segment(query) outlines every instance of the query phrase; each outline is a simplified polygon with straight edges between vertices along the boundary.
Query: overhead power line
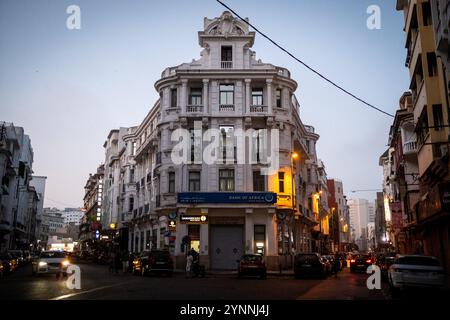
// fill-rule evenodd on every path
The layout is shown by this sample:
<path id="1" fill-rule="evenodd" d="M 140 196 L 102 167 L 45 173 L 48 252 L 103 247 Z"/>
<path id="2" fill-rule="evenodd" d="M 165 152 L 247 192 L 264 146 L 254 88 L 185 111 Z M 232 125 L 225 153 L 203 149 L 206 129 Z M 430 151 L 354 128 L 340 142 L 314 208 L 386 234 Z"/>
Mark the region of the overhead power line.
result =
<path id="1" fill-rule="evenodd" d="M 358 101 L 369 107 L 390 117 L 394 117 L 395 116 L 373 105 L 352 93 L 336 83 L 325 76 L 298 58 L 293 54 L 273 40 L 268 36 L 262 32 L 256 27 L 246 20 L 241 17 L 241 16 L 228 6 L 219 0 L 215 0 L 230 11 L 241 20 L 245 23 L 251 27 L 259 34 L 265 38 L 281 50 L 283 51 L 295 60 L 314 73 L 332 85 Z"/>

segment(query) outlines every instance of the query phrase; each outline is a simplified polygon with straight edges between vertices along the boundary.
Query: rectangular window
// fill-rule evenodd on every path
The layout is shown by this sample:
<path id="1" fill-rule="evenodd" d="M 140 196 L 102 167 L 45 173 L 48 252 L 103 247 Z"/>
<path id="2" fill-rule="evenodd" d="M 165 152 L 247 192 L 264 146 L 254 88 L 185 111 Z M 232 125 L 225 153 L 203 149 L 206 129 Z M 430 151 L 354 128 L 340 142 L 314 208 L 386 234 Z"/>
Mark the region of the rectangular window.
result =
<path id="1" fill-rule="evenodd" d="M 219 129 L 221 133 L 221 137 L 219 143 L 219 159 L 221 155 L 224 162 L 227 160 L 233 161 L 236 157 L 235 146 L 234 127 L 232 126 L 219 126 Z"/>
<path id="2" fill-rule="evenodd" d="M 132 212 L 134 209 L 134 199 L 135 198 L 131 197 L 129 199 L 129 208 L 128 212 Z"/>
<path id="3" fill-rule="evenodd" d="M 137 147 L 137 143 L 135 142 L 133 142 L 132 145 L 132 155 L 135 156 L 136 154 Z"/>
<path id="4" fill-rule="evenodd" d="M 171 104 L 170 103 L 171 107 L 172 108 L 176 108 L 177 106 L 177 89 L 171 89 L 171 102 L 170 100 Z"/>
<path id="5" fill-rule="evenodd" d="M 201 190 L 200 185 L 200 176 L 201 178 L 200 172 L 196 171 L 191 171 L 193 172 L 189 172 L 189 191 L 192 192 L 198 192 Z"/>
<path id="6" fill-rule="evenodd" d="M 283 193 L 285 192 L 284 183 L 285 174 L 284 172 L 280 172 L 278 173 L 279 187 L 279 193 Z"/>
<path id="7" fill-rule="evenodd" d="M 263 89 L 261 88 L 254 88 L 256 89 L 252 89 L 252 105 L 260 106 L 263 105 Z"/>
<path id="8" fill-rule="evenodd" d="M 310 155 L 310 141 L 308 140 L 306 140 L 305 143 L 308 155 L 309 153 Z"/>
<path id="9" fill-rule="evenodd" d="M 311 174 L 311 169 L 308 168 L 307 171 L 307 181 L 308 183 L 312 182 L 311 179 L 312 179 Z"/>
<path id="10" fill-rule="evenodd" d="M 219 104 L 222 105 L 234 105 L 234 85 L 230 85 L 226 84 L 227 85 L 220 85 L 220 100 Z"/>
<path id="11" fill-rule="evenodd" d="M 230 46 L 222 46 L 221 51 L 221 61 L 226 62 L 231 62 L 232 60 L 232 47 Z"/>
<path id="12" fill-rule="evenodd" d="M 265 176 L 261 174 L 260 170 L 257 170 L 253 171 L 253 191 L 258 191 L 262 192 L 266 191 L 265 184 Z"/>
<path id="13" fill-rule="evenodd" d="M 417 138 L 417 142 L 420 147 L 424 142 L 429 132 L 428 116 L 427 111 L 427 106 L 425 105 L 421 114 L 418 120 L 416 130 Z"/>
<path id="14" fill-rule="evenodd" d="M 223 169 L 219 170 L 219 191 L 234 191 L 234 170 L 232 169 Z"/>
<path id="15" fill-rule="evenodd" d="M 202 89 L 200 88 L 191 88 L 190 95 L 190 105 L 197 106 L 201 106 L 202 104 Z"/>
<path id="16" fill-rule="evenodd" d="M 150 250 L 151 248 L 151 239 L 150 230 L 147 230 L 146 233 L 146 244 L 145 248 L 146 250 Z"/>
<path id="17" fill-rule="evenodd" d="M 276 106 L 277 108 L 281 108 L 282 106 L 282 91 L 281 89 L 277 89 L 276 92 Z"/>
<path id="18" fill-rule="evenodd" d="M 422 13 L 424 26 L 428 26 L 432 25 L 432 17 L 430 1 L 428 1 L 422 3 Z"/>
<path id="19" fill-rule="evenodd" d="M 435 52 L 429 52 L 428 51 L 427 56 L 428 72 L 430 77 L 432 77 L 437 76 L 437 61 Z"/>
<path id="20" fill-rule="evenodd" d="M 433 114 L 434 128 L 436 131 L 442 130 L 444 125 L 443 121 L 442 104 L 432 105 L 433 110 Z"/>
<path id="21" fill-rule="evenodd" d="M 267 132 L 263 129 L 254 129 L 252 136 L 252 161 L 254 161 L 254 163 L 260 163 L 267 160 L 266 153 L 267 136 Z"/>
<path id="22" fill-rule="evenodd" d="M 175 193 L 175 173 L 173 172 L 169 172 L 168 178 L 169 186 L 168 192 L 171 193 Z"/>

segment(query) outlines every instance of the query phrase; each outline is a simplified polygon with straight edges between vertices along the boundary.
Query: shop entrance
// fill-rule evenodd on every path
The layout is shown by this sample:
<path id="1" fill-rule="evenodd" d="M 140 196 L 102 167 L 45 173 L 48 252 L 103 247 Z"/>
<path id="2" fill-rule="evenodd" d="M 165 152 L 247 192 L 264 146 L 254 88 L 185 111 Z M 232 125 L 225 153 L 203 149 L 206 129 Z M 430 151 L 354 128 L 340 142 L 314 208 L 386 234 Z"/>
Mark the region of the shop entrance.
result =
<path id="1" fill-rule="evenodd" d="M 237 268 L 237 264 L 236 260 L 240 259 L 244 251 L 243 239 L 244 233 L 243 225 L 212 225 L 210 230 L 211 240 L 211 247 L 210 251 L 211 263 L 211 268 L 215 270 L 234 270 Z"/>

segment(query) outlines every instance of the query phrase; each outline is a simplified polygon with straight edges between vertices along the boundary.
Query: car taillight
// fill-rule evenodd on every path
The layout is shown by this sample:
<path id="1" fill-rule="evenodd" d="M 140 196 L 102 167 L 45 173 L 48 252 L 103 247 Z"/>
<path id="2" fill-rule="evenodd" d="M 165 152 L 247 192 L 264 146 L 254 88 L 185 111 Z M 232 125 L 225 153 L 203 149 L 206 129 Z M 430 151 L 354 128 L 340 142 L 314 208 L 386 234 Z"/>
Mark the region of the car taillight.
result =
<path id="1" fill-rule="evenodd" d="M 355 259 L 351 259 L 350 261 L 351 263 L 355 263 L 357 261 Z"/>
<path id="2" fill-rule="evenodd" d="M 372 263 L 371 259 L 367 259 L 366 262 L 368 263 Z"/>

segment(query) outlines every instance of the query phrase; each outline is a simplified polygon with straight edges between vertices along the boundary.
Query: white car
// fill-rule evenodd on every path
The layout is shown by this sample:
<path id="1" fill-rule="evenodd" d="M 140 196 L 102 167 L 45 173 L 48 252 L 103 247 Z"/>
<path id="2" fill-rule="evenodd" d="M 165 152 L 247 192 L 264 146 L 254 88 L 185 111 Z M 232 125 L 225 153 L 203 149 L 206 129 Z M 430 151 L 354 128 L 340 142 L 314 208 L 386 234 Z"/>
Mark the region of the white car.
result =
<path id="1" fill-rule="evenodd" d="M 393 292 L 395 292 L 401 289 L 413 287 L 430 288 L 445 289 L 445 277 L 444 270 L 440 265 L 438 260 L 436 257 L 421 255 L 397 255 L 394 262 L 390 267 L 388 271 L 388 278 L 390 287 Z"/>
<path id="2" fill-rule="evenodd" d="M 33 260 L 32 265 L 32 275 L 41 274 L 47 274 L 66 275 L 68 266 L 70 265 L 70 261 L 67 259 L 67 255 L 63 252 L 53 251 L 42 251 L 36 259 Z"/>

